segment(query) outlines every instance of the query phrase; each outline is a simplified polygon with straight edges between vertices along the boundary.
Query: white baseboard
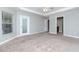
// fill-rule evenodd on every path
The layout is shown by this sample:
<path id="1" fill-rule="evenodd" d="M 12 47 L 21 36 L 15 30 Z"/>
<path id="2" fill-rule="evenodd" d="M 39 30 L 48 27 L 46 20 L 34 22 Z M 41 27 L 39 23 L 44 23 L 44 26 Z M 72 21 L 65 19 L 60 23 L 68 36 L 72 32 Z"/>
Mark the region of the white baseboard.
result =
<path id="1" fill-rule="evenodd" d="M 75 38 L 79 38 L 79 37 L 70 35 L 66 34 L 63 35 L 66 36 Z"/>
<path id="2" fill-rule="evenodd" d="M 17 35 L 13 37 L 9 38 L 6 40 L 0 43 L 0 45 L 4 44 L 16 38 L 27 35 L 31 35 L 40 33 L 44 33 L 42 32 L 34 32 L 36 33 L 31 33 L 27 34 Z"/>

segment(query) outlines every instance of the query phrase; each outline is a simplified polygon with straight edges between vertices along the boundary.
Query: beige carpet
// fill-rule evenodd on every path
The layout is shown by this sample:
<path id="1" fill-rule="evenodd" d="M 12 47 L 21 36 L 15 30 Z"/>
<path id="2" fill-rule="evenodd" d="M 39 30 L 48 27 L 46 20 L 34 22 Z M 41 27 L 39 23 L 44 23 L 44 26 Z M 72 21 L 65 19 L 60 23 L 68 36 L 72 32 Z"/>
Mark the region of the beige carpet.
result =
<path id="1" fill-rule="evenodd" d="M 6 43 L 0 46 L 0 51 L 3 52 L 65 52 L 68 51 L 66 52 L 72 51 L 70 52 L 76 51 L 74 52 L 79 51 L 79 39 L 67 37 L 65 37 L 59 34 L 60 35 L 56 35 L 47 33 L 41 33 L 39 34 L 32 35 L 28 36 L 24 36 L 19 38 L 17 38 Z"/>

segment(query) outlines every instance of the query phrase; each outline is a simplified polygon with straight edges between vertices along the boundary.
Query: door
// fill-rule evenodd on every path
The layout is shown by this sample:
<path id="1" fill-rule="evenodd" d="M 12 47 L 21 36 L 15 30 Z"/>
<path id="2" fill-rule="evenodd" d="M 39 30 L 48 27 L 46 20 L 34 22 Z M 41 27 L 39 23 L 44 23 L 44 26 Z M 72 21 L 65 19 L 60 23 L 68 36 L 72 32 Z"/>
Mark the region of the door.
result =
<path id="1" fill-rule="evenodd" d="M 27 33 L 27 19 L 25 17 L 22 21 L 22 33 Z"/>
<path id="2" fill-rule="evenodd" d="M 20 22 L 20 30 L 21 28 L 20 32 L 22 35 L 25 34 L 29 34 L 29 17 L 25 16 L 19 16 L 21 17 Z"/>

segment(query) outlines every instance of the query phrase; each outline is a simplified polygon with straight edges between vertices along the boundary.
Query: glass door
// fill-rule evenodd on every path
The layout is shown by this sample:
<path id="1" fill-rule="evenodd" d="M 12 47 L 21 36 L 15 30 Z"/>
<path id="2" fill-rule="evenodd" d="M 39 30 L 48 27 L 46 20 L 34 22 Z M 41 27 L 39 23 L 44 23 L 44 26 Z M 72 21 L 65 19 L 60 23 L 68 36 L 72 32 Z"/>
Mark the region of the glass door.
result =
<path id="1" fill-rule="evenodd" d="M 22 20 L 22 33 L 27 33 L 27 19 L 25 18 L 23 19 Z"/>
<path id="2" fill-rule="evenodd" d="M 29 22 L 30 24 L 29 20 L 30 20 L 28 16 L 20 15 L 20 34 L 23 35 L 29 34 L 29 24 L 30 26 Z"/>

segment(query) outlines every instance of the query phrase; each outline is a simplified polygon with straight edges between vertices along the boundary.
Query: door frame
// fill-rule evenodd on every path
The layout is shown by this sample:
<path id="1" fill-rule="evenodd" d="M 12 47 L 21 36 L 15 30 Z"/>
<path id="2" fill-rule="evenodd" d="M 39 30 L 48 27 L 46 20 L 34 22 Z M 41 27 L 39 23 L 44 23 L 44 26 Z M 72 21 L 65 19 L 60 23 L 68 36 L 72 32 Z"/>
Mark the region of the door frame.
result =
<path id="1" fill-rule="evenodd" d="M 28 35 L 30 32 L 30 17 L 29 16 L 21 15 L 20 16 L 20 34 L 23 35 Z M 27 19 L 27 33 L 22 33 L 23 30 L 22 27 L 23 22 L 22 19 L 25 18 Z"/>
<path id="2" fill-rule="evenodd" d="M 61 17 L 63 18 L 62 21 L 62 35 L 64 35 L 64 20 L 64 16 L 58 16 Z M 56 32 L 58 35 L 57 30 L 57 23 L 56 26 Z M 57 19 L 58 17 L 56 19 L 56 24 L 58 20 Z"/>

